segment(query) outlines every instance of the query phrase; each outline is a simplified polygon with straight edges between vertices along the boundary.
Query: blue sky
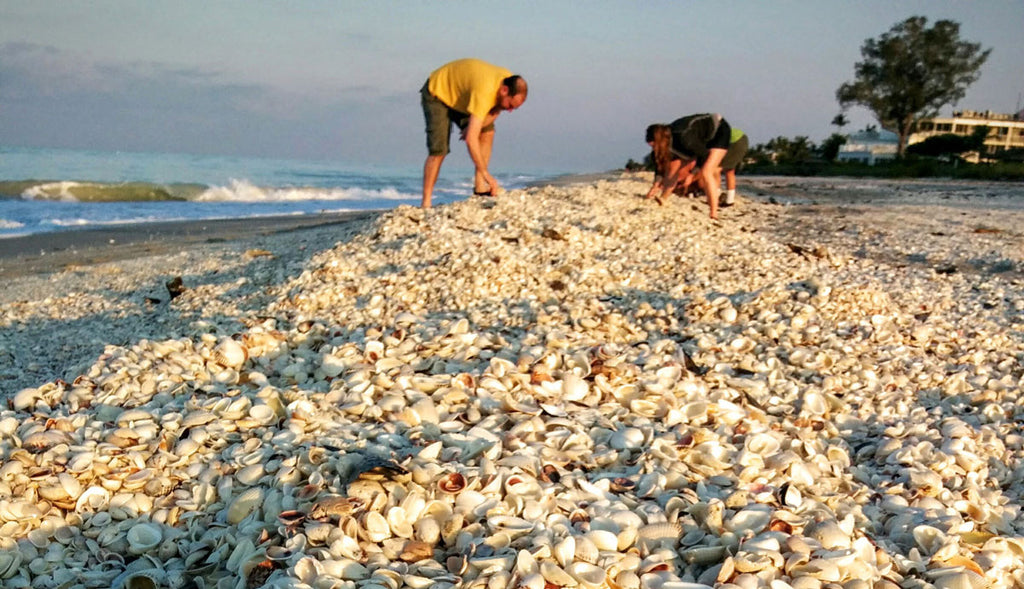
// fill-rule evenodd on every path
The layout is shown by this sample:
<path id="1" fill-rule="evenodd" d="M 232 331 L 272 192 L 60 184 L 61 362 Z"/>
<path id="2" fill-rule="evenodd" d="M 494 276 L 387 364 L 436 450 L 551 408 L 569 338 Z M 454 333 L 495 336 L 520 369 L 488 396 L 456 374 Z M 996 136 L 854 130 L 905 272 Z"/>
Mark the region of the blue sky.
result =
<path id="1" fill-rule="evenodd" d="M 1019 106 L 1024 88 L 1024 3 L 1018 0 L 954 1 L 833 0 L 604 2 L 600 1 L 461 2 L 389 1 L 197 2 L 2 0 L 0 10 L 0 145 L 280 157 L 409 166 L 421 166 L 425 151 L 418 90 L 431 70 L 455 58 L 474 56 L 502 65 L 527 77 L 532 92 L 523 108 L 500 117 L 492 169 L 592 171 L 614 168 L 647 152 L 642 135 L 647 125 L 696 112 L 720 112 L 757 144 L 776 136 L 806 135 L 817 143 L 836 130 L 829 123 L 839 111 L 834 90 L 851 77 L 863 42 L 913 14 L 961 22 L 961 37 L 994 49 L 979 78 L 958 108 L 1012 112 Z M 853 108 L 848 132 L 874 122 L 869 112 Z M 449 160 L 468 165 L 465 150 L 458 144 Z"/>

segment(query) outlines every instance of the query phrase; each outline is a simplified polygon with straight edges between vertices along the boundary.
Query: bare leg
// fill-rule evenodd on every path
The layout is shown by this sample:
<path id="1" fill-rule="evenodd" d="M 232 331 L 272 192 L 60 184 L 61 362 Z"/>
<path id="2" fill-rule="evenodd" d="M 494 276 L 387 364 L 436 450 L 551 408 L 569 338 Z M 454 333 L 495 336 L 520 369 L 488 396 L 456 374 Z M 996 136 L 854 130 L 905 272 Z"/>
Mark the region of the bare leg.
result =
<path id="1" fill-rule="evenodd" d="M 421 208 L 431 208 L 432 194 L 445 155 L 428 155 L 424 164 L 423 177 L 423 191 Z"/>
<path id="2" fill-rule="evenodd" d="M 494 135 L 494 130 L 480 133 L 480 150 L 484 165 L 489 169 L 489 164 L 493 147 Z M 481 173 L 476 172 L 474 178 L 474 193 L 490 192 L 493 196 L 495 187 L 490 186 Z"/>
<path id="3" fill-rule="evenodd" d="M 705 164 L 701 169 L 701 174 L 704 180 L 707 192 L 707 198 L 710 211 L 710 218 L 717 219 L 718 206 L 719 202 L 719 194 L 721 186 L 721 162 L 727 151 L 726 149 L 716 148 L 710 150 Z"/>
<path id="4" fill-rule="evenodd" d="M 736 178 L 735 169 L 725 170 L 726 184 L 726 189 L 724 198 L 722 202 L 723 206 L 731 206 L 735 201 Z"/>

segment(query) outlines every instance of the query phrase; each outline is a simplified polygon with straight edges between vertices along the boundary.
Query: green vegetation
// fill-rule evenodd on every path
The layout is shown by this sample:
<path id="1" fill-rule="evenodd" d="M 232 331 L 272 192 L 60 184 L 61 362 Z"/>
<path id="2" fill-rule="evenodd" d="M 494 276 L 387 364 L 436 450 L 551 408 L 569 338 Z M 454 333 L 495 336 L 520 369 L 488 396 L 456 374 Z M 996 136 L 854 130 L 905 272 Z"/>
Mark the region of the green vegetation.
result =
<path id="1" fill-rule="evenodd" d="M 833 176 L 899 178 L 921 178 L 930 177 L 1003 181 L 1024 181 L 1024 150 L 1018 149 L 1005 151 L 990 156 L 988 161 L 976 164 L 965 161 L 962 156 L 978 149 L 979 141 L 983 140 L 983 132 L 979 130 L 971 137 L 941 135 L 941 140 L 914 144 L 904 158 L 878 162 L 874 165 L 858 162 L 844 162 L 834 160 L 839 147 L 847 138 L 835 132 L 820 145 L 816 145 L 803 135 L 794 138 L 776 137 L 766 143 L 754 145 L 748 152 L 740 169 L 742 173 L 751 174 L 797 176 Z M 654 170 L 649 154 L 640 163 L 631 159 L 625 165 L 626 170 Z"/>
<path id="2" fill-rule="evenodd" d="M 861 105 L 872 111 L 883 128 L 898 134 L 898 157 L 905 154 L 908 139 L 919 119 L 936 116 L 941 107 L 955 103 L 965 96 L 967 87 L 978 79 L 980 69 L 992 50 L 982 50 L 981 45 L 959 40 L 959 23 L 948 20 L 939 20 L 929 29 L 926 17 L 915 16 L 895 25 L 878 38 L 866 40 L 861 49 L 863 60 L 855 63 L 855 79 L 841 85 L 836 92 L 836 98 L 844 109 L 852 105 Z"/>
<path id="3" fill-rule="evenodd" d="M 931 157 L 921 157 L 910 155 L 905 158 L 871 165 L 857 162 L 830 162 L 823 160 L 800 162 L 760 163 L 743 166 L 742 172 L 748 174 L 801 176 L 832 176 L 898 178 L 923 178 L 930 177 L 1003 181 L 1024 181 L 1024 161 L 1001 161 L 993 163 L 973 164 L 957 160 L 950 162 Z"/>

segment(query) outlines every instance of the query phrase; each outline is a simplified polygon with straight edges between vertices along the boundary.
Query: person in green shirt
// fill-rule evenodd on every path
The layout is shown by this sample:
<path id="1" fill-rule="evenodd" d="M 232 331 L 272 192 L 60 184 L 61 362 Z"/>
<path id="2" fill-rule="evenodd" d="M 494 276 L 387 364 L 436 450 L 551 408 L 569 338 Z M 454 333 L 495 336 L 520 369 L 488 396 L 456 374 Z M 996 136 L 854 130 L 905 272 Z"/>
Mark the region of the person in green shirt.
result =
<path id="1" fill-rule="evenodd" d="M 426 125 L 428 155 L 424 164 L 422 208 L 430 208 L 433 190 L 443 161 L 449 151 L 451 124 L 456 124 L 461 130 L 460 138 L 466 142 L 469 155 L 475 167 L 474 180 L 474 194 L 487 194 L 495 196 L 504 191 L 488 169 L 494 138 L 494 122 L 501 112 L 516 110 L 526 100 L 528 89 L 526 80 L 504 68 L 474 58 L 466 58 L 447 63 L 431 73 L 420 92 Z"/>
<path id="2" fill-rule="evenodd" d="M 731 132 L 730 124 L 718 113 L 704 113 L 686 116 L 667 124 L 651 124 L 646 131 L 646 141 L 652 148 L 652 155 L 657 169 L 654 183 L 646 198 L 657 198 L 659 204 L 664 204 L 677 186 L 683 182 L 698 160 L 703 160 L 704 164 L 700 170 L 700 177 L 707 196 L 710 218 L 717 219 L 721 178 L 721 163 L 728 149 Z"/>
<path id="3" fill-rule="evenodd" d="M 720 206 L 727 207 L 735 204 L 736 176 L 736 170 L 749 148 L 749 140 L 743 131 L 735 127 L 731 127 L 730 144 L 721 163 L 721 168 L 726 178 L 726 190 L 721 198 Z M 681 184 L 674 193 L 685 196 L 693 182 L 698 182 L 702 190 L 705 190 L 701 181 L 700 168 L 704 165 L 703 161 L 693 160 L 685 166 L 691 169 Z"/>

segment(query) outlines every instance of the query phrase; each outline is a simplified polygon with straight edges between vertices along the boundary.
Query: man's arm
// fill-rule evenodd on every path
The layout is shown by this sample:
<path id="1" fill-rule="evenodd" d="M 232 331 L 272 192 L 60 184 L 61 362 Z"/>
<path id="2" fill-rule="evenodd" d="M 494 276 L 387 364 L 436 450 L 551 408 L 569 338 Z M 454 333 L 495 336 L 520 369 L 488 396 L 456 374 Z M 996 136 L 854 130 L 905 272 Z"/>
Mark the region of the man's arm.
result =
<path id="1" fill-rule="evenodd" d="M 485 117 L 480 117 L 476 115 L 470 115 L 467 127 L 464 134 L 464 137 L 470 157 L 473 162 L 477 172 L 481 174 L 491 187 L 498 186 L 497 181 L 490 175 L 481 149 L 480 140 L 481 130 L 496 118 L 497 114 L 490 114 Z"/>

